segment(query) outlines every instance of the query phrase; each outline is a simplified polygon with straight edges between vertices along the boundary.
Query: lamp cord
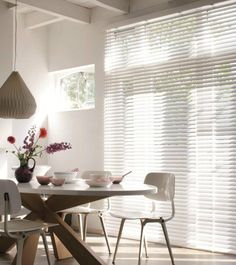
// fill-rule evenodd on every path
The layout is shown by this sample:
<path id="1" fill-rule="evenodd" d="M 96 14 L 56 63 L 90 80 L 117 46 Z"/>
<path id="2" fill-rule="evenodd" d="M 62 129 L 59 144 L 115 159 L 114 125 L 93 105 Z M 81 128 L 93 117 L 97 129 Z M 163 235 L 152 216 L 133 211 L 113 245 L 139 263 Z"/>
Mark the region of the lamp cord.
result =
<path id="1" fill-rule="evenodd" d="M 17 50 L 17 8 L 18 4 L 17 0 L 15 0 L 14 16 L 14 25 L 15 23 L 14 29 L 15 33 L 14 31 L 14 59 L 13 70 L 16 71 L 16 66 Z"/>

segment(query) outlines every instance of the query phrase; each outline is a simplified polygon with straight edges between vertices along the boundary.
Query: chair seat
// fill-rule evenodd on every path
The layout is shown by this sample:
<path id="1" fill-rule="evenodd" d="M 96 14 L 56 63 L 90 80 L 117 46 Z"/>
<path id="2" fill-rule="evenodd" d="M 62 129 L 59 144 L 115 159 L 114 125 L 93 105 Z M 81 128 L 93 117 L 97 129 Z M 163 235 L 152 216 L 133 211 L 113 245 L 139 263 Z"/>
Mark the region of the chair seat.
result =
<path id="1" fill-rule="evenodd" d="M 11 233 L 23 232 L 27 232 L 36 231 L 46 227 L 48 227 L 48 225 L 43 223 L 44 222 L 36 221 L 32 221 L 24 219 L 13 219 L 15 220 L 8 221 L 8 231 Z M 4 233 L 4 224 L 2 221 L 0 224 L 0 233 Z"/>
<path id="2" fill-rule="evenodd" d="M 24 216 L 30 213 L 30 211 L 26 208 L 22 206 L 21 207 L 20 211 L 16 214 L 12 214 L 11 217 L 12 218 L 16 218 L 22 216 Z"/>
<path id="3" fill-rule="evenodd" d="M 134 220 L 137 219 L 147 219 L 156 220 L 160 220 L 161 216 L 157 215 L 157 213 L 153 212 L 135 211 L 121 211 L 117 212 L 110 212 L 111 216 L 118 218 Z"/>
<path id="4" fill-rule="evenodd" d="M 96 209 L 88 207 L 79 206 L 73 207 L 72 208 L 66 209 L 60 212 L 65 212 L 69 214 L 69 213 L 74 214 L 79 214 L 77 213 L 84 214 L 91 214 L 95 213 L 93 214 L 101 213 L 107 211 L 104 209 Z"/>

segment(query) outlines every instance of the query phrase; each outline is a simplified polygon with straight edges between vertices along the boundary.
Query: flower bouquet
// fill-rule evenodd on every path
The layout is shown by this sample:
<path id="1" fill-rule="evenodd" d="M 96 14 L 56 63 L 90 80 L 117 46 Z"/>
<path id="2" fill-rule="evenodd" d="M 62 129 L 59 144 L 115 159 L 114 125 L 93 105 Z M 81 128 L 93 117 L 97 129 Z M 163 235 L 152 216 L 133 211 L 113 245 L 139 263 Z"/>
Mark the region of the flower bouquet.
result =
<path id="1" fill-rule="evenodd" d="M 44 152 L 48 154 L 52 154 L 59 151 L 67 150 L 72 148 L 70 143 L 64 142 L 50 144 L 46 147 L 42 146 L 39 142 L 41 138 L 47 138 L 47 130 L 41 127 L 38 133 L 35 125 L 29 129 L 27 134 L 23 141 L 23 145 L 19 147 L 16 146 L 16 140 L 14 136 L 10 136 L 7 138 L 8 142 L 14 146 L 15 150 L 11 151 L 6 151 L 12 153 L 18 158 L 20 163 L 20 167 L 16 169 L 15 173 L 16 179 L 20 182 L 29 182 L 32 178 L 33 172 L 35 165 L 35 157 L 41 157 Z M 28 164 L 29 160 L 33 160 L 33 167 L 29 168 Z"/>

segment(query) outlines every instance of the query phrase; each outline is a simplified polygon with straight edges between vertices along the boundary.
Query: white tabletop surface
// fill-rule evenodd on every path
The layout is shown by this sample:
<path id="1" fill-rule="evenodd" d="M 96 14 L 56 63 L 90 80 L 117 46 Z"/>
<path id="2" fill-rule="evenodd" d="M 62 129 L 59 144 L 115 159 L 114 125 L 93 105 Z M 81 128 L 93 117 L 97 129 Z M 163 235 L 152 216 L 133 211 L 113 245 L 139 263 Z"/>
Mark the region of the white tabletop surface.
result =
<path id="1" fill-rule="evenodd" d="M 41 185 L 36 181 L 32 180 L 31 182 L 27 183 L 17 183 L 18 188 L 21 193 L 41 194 L 52 195 L 69 195 L 92 196 L 102 196 L 106 197 L 107 196 L 132 195 L 143 195 L 157 192 L 156 187 L 140 183 L 141 184 L 129 183 L 113 184 L 107 187 L 90 187 L 86 184 L 80 181 L 70 184 L 65 184 L 61 186 L 53 186 L 52 184 L 46 185 Z"/>

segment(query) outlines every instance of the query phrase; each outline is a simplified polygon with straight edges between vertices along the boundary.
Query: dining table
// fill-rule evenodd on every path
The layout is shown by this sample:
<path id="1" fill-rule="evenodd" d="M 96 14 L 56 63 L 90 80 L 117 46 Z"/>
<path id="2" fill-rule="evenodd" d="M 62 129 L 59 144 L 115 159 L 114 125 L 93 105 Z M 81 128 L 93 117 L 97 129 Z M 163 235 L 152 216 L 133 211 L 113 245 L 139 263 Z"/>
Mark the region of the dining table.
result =
<path id="1" fill-rule="evenodd" d="M 31 211 L 25 218 L 29 220 L 40 220 L 46 223 L 52 223 L 56 225 L 49 228 L 55 258 L 59 260 L 72 257 L 80 264 L 101 265 L 105 265 L 106 264 L 92 249 L 87 243 L 83 241 L 78 233 L 72 229 L 70 225 L 59 215 L 60 211 L 73 207 L 111 197 L 115 196 L 144 195 L 157 192 L 156 187 L 140 183 L 129 183 L 113 184 L 107 187 L 90 187 L 81 181 L 65 184 L 61 186 L 45 185 L 40 185 L 35 179 L 28 183 L 18 183 L 17 185 L 21 195 L 22 205 Z M 23 265 L 33 265 L 35 258 L 38 245 L 39 235 L 33 235 L 25 240 L 23 251 L 22 262 Z M 0 253 L 5 253 L 12 249 L 15 243 L 13 239 L 1 237 L 0 240 Z M 12 264 L 16 264 L 16 259 L 14 259 Z"/>

